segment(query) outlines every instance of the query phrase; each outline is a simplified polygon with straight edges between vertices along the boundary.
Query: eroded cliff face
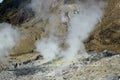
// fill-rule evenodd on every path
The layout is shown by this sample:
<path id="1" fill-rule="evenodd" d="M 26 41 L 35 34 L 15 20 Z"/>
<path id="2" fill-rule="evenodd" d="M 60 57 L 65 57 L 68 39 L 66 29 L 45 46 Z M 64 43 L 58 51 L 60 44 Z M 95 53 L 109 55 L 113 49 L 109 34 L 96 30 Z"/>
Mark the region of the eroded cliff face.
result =
<path id="1" fill-rule="evenodd" d="M 105 14 L 102 20 L 98 26 L 98 28 L 94 30 L 94 31 L 91 37 L 90 36 L 90 40 L 86 43 L 86 47 L 88 51 L 97 51 L 99 52 L 104 50 L 108 50 L 116 52 L 120 52 L 120 15 L 119 17 L 120 13 L 120 1 L 118 0 L 106 0 L 108 3 L 108 5 L 105 9 Z"/>

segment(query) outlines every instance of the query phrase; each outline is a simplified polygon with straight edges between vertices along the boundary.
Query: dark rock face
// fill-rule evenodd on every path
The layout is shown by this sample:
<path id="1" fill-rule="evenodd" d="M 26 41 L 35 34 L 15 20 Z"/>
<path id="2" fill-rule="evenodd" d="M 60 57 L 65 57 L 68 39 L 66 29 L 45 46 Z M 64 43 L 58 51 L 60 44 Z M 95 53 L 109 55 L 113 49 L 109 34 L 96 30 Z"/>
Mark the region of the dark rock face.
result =
<path id="1" fill-rule="evenodd" d="M 31 9 L 25 6 L 31 2 L 31 0 L 4 0 L 4 2 L 0 4 L 0 23 L 3 22 L 7 22 L 13 24 L 19 24 L 24 22 L 30 18 L 34 16 L 34 14 L 32 10 L 33 9 Z"/>

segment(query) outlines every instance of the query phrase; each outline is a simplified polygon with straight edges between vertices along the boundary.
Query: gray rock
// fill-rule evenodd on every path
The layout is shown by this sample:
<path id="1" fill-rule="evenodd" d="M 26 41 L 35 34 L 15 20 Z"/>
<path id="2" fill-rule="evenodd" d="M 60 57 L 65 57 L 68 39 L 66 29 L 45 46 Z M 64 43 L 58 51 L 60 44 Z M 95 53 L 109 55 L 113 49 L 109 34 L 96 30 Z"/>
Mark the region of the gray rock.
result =
<path id="1" fill-rule="evenodd" d="M 106 75 L 102 78 L 98 80 L 120 80 L 120 76 L 117 74 L 109 74 L 107 75 Z"/>

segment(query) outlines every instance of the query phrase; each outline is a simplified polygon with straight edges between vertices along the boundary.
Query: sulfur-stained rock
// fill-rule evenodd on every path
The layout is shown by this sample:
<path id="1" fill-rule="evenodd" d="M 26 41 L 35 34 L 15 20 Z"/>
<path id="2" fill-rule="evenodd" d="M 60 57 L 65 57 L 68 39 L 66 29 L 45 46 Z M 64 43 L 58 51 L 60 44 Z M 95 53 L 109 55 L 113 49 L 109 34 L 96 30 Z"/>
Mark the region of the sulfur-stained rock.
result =
<path id="1" fill-rule="evenodd" d="M 41 56 L 41 58 L 43 57 L 39 54 L 41 53 L 37 53 L 33 52 L 35 53 L 29 53 L 17 56 L 14 56 L 9 59 L 10 62 L 14 62 L 20 65 L 21 64 L 26 64 L 36 60 L 40 58 Z"/>

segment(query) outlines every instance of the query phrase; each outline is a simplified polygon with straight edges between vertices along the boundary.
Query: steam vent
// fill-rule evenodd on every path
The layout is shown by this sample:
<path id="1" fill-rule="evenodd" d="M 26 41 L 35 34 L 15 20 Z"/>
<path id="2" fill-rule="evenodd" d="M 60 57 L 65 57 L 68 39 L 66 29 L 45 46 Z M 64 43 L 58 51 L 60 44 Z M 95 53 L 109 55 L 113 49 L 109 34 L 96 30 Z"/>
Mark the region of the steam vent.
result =
<path id="1" fill-rule="evenodd" d="M 0 0 L 0 80 L 120 80 L 120 0 Z"/>

